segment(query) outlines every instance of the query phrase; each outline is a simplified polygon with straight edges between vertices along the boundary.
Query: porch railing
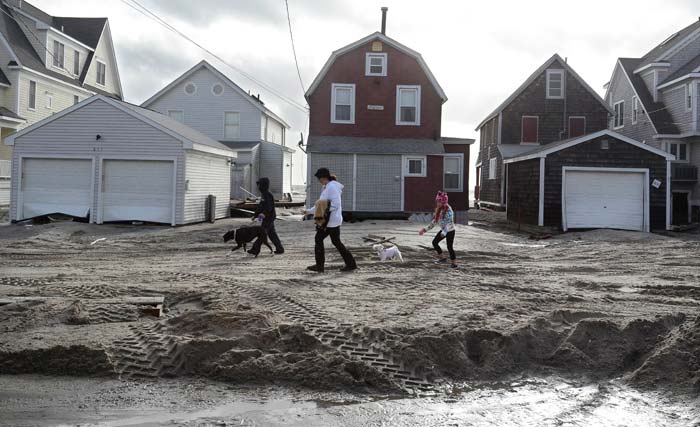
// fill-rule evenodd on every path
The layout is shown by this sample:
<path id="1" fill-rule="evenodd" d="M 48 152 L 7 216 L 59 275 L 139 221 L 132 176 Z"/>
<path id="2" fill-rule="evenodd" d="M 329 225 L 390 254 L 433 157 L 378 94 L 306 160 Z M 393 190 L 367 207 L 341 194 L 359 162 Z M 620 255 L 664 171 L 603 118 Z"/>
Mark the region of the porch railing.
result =
<path id="1" fill-rule="evenodd" d="M 11 161 L 9 160 L 0 160 L 0 178 L 10 178 L 11 174 Z"/>
<path id="2" fill-rule="evenodd" d="M 672 180 L 674 181 L 697 182 L 698 178 L 698 169 L 696 166 L 686 165 L 676 165 L 678 164 L 672 166 Z"/>

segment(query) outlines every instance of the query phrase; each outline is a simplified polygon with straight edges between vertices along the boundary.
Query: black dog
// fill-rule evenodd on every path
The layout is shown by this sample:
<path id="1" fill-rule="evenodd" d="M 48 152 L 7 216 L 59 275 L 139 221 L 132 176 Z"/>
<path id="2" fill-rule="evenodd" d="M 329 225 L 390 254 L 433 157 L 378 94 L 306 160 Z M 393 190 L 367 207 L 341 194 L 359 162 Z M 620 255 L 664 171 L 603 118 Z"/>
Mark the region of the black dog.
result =
<path id="1" fill-rule="evenodd" d="M 247 244 L 251 242 L 255 239 L 260 239 L 262 243 L 269 249 L 272 254 L 273 250 L 269 243 L 267 234 L 263 227 L 259 226 L 251 226 L 249 227 L 241 227 L 235 230 L 231 230 L 224 234 L 223 239 L 225 243 L 233 239 L 236 243 L 238 245 L 231 250 L 234 251 L 242 247 L 247 252 Z"/>

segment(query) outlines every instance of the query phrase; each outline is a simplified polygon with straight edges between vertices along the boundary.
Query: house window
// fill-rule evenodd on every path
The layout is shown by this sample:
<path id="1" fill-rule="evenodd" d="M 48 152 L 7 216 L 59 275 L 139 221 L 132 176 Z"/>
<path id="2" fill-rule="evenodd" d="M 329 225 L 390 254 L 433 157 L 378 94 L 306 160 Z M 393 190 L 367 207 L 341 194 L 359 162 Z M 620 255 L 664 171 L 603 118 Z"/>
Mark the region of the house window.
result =
<path id="1" fill-rule="evenodd" d="M 216 96 L 219 96 L 223 94 L 224 90 L 224 88 L 222 84 L 220 83 L 215 83 L 212 87 L 212 94 Z"/>
<path id="2" fill-rule="evenodd" d="M 685 107 L 687 111 L 692 111 L 692 83 L 691 85 L 690 83 L 685 85 Z"/>
<path id="3" fill-rule="evenodd" d="M 73 98 L 73 103 L 74 105 L 79 103 L 80 102 L 79 97 L 78 95 L 74 95 Z"/>
<path id="4" fill-rule="evenodd" d="M 489 160 L 489 164 L 488 179 L 492 180 L 496 179 L 497 167 L 497 158 L 494 157 Z"/>
<path id="5" fill-rule="evenodd" d="M 46 102 L 45 107 L 48 109 L 52 109 L 53 105 L 53 94 L 47 92 L 46 95 Z"/>
<path id="6" fill-rule="evenodd" d="M 181 123 L 184 123 L 184 111 L 182 110 L 167 110 L 167 115 L 171 118 Z"/>
<path id="7" fill-rule="evenodd" d="M 569 138 L 585 135 L 586 131 L 586 120 L 585 116 L 569 116 Z"/>
<path id="8" fill-rule="evenodd" d="M 366 53 L 366 76 L 387 76 L 387 53 Z"/>
<path id="9" fill-rule="evenodd" d="M 100 86 L 105 86 L 106 82 L 106 65 L 103 63 L 99 61 L 96 62 L 97 72 L 97 78 L 96 80 L 97 84 L 102 85 Z"/>
<path id="10" fill-rule="evenodd" d="M 546 75 L 546 99 L 562 99 L 564 96 L 564 70 L 559 69 L 555 70 L 547 70 Z"/>
<path id="11" fill-rule="evenodd" d="M 426 157 L 407 157 L 405 163 L 405 176 L 422 177 L 426 176 Z"/>
<path id="12" fill-rule="evenodd" d="M 192 82 L 189 82 L 185 84 L 184 88 L 184 92 L 188 95 L 193 95 L 197 92 L 197 88 L 196 84 Z"/>
<path id="13" fill-rule="evenodd" d="M 619 101 L 614 104 L 614 119 L 613 128 L 616 129 L 622 128 L 624 125 L 624 101 Z"/>
<path id="14" fill-rule="evenodd" d="M 28 109 L 33 110 L 37 109 L 36 108 L 36 81 L 29 81 L 29 92 Z"/>
<path id="15" fill-rule="evenodd" d="M 450 191 L 459 192 L 463 191 L 462 186 L 463 181 L 462 176 L 462 166 L 463 160 L 462 156 L 451 156 L 445 155 L 444 160 L 444 187 L 445 191 Z"/>
<path id="16" fill-rule="evenodd" d="M 64 54 L 65 48 L 64 44 L 63 44 L 58 41 L 54 40 L 53 45 L 53 66 L 59 68 L 64 69 Z"/>
<path id="17" fill-rule="evenodd" d="M 74 51 L 73 71 L 73 74 L 77 76 L 78 75 L 80 74 L 80 54 L 78 51 Z"/>
<path id="18" fill-rule="evenodd" d="M 668 152 L 676 157 L 676 161 L 680 161 L 687 162 L 688 160 L 688 150 L 687 143 L 674 142 L 672 143 L 667 143 L 668 148 Z"/>
<path id="19" fill-rule="evenodd" d="M 239 112 L 224 112 L 224 139 L 236 139 L 240 137 L 240 116 Z"/>
<path id="20" fill-rule="evenodd" d="M 538 116 L 523 116 L 521 123 L 521 144 L 538 144 L 538 123 L 539 119 Z"/>
<path id="21" fill-rule="evenodd" d="M 396 125 L 420 125 L 420 106 L 421 90 L 420 86 L 403 86 L 399 85 L 397 88 L 397 99 L 396 103 L 397 107 L 396 114 Z"/>
<path id="22" fill-rule="evenodd" d="M 353 124 L 355 121 L 355 84 L 336 84 L 332 84 L 331 109 L 331 123 L 348 124 Z"/>
<path id="23" fill-rule="evenodd" d="M 638 99 L 635 95 L 633 98 L 633 107 L 632 124 L 636 124 L 638 122 L 639 110 L 639 101 Z"/>

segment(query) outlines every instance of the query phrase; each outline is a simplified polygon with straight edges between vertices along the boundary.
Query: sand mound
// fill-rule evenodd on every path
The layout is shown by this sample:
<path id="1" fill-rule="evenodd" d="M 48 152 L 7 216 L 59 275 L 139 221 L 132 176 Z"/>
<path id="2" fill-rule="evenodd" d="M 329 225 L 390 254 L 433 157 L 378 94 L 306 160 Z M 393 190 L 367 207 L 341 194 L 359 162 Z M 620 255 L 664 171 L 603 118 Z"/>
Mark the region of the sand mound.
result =
<path id="1" fill-rule="evenodd" d="M 26 373 L 41 374 L 64 375 L 84 376 L 89 375 L 108 375 L 114 373 L 113 365 L 104 350 L 96 348 L 91 348 L 81 345 L 66 346 L 59 346 L 43 349 L 25 350 L 14 352 L 0 352 L 0 374 L 22 374 Z"/>

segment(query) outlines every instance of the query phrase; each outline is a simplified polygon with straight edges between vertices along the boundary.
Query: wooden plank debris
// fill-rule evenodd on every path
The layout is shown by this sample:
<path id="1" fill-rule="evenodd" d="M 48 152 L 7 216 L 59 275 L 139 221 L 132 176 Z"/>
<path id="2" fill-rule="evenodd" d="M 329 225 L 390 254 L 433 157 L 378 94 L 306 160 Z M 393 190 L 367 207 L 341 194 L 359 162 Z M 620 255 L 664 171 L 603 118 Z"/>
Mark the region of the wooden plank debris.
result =
<path id="1" fill-rule="evenodd" d="M 5 305 L 9 304 L 26 302 L 69 301 L 81 300 L 88 301 L 95 304 L 122 304 L 145 305 L 150 305 L 155 306 L 164 304 L 164 296 L 146 297 L 132 297 L 110 298 L 98 298 L 98 299 L 74 297 L 58 297 L 36 296 L 27 296 L 25 297 L 0 297 L 0 305 Z"/>

